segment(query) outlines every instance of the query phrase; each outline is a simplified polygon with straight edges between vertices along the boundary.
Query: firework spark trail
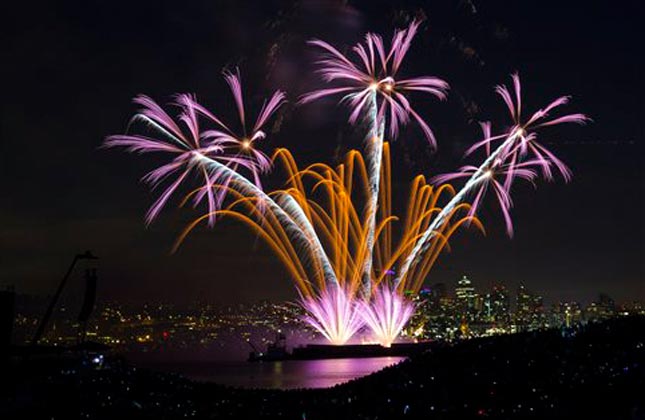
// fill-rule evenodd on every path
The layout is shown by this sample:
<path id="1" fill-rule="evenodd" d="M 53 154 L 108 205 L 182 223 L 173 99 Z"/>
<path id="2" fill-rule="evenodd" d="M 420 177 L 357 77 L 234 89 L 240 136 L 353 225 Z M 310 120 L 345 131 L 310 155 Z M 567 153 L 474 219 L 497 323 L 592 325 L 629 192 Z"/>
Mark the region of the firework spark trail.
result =
<path id="1" fill-rule="evenodd" d="M 374 291 L 372 301 L 369 302 L 363 301 L 359 303 L 364 322 L 368 325 L 381 345 L 389 348 L 399 335 L 411 317 L 415 309 L 415 304 L 405 298 L 394 288 L 385 285 L 379 287 Z"/>
<path id="2" fill-rule="evenodd" d="M 507 233 L 511 238 L 513 235 L 513 226 L 510 211 L 512 204 L 509 187 L 513 180 L 518 178 L 526 180 L 530 182 L 535 186 L 534 181 L 538 175 L 536 168 L 542 167 L 543 162 L 536 159 L 526 161 L 518 162 L 511 158 L 509 163 L 497 158 L 479 177 L 480 181 L 477 185 L 478 189 L 472 202 L 471 208 L 468 214 L 472 216 L 478 208 L 480 203 L 488 188 L 491 187 L 496 196 L 506 224 Z M 471 179 L 474 174 L 481 172 L 481 168 L 470 165 L 465 165 L 457 172 L 440 175 L 433 178 L 433 182 L 442 183 L 448 182 L 456 179 L 465 178 Z M 499 182 L 497 177 L 505 177 L 504 183 Z"/>
<path id="3" fill-rule="evenodd" d="M 355 150 L 349 152 L 344 163 L 335 168 L 318 162 L 300 171 L 292 157 L 285 148 L 273 155 L 281 157 L 288 174 L 290 188 L 284 192 L 300 199 L 302 207 L 324 243 L 340 285 L 339 290 L 330 285 L 301 301 L 308 314 L 306 321 L 316 329 L 325 331 L 325 337 L 336 343 L 346 341 L 345 332 L 353 330 L 348 324 L 350 307 L 338 304 L 338 293 L 344 293 L 343 298 L 355 301 L 361 318 L 370 317 L 369 327 L 377 341 L 389 346 L 409 319 L 411 302 L 387 281 L 388 272 L 411 249 L 425 227 L 441 209 L 436 207 L 440 195 L 453 189 L 444 186 L 435 188 L 425 183 L 423 176 L 417 177 L 411 186 L 408 212 L 402 229 L 400 241 L 393 253 L 378 251 L 391 248 L 391 238 L 386 232 L 391 223 L 400 219 L 390 213 L 391 208 L 383 203 L 380 210 L 380 219 L 374 234 L 374 248 L 376 252 L 370 255 L 376 271 L 382 273 L 371 280 L 370 295 L 366 296 L 362 289 L 362 273 L 367 254 L 365 245 L 370 227 L 354 206 L 351 191 L 369 193 L 369 174 L 361 154 Z M 446 225 L 435 237 L 432 248 L 423 254 L 423 270 L 419 270 L 418 275 L 425 276 L 455 230 L 467 221 L 472 222 L 481 229 L 481 225 L 473 215 L 450 222 L 450 229 Z M 390 155 L 388 142 L 383 143 L 382 185 L 381 196 L 387 198 L 390 194 L 389 165 Z M 317 190 L 325 192 L 319 199 L 306 198 L 307 190 L 303 182 L 305 178 L 313 181 L 312 192 Z M 406 290 L 418 291 L 424 279 L 411 275 L 407 279 Z M 354 163 L 358 163 L 358 176 L 354 176 Z M 468 210 L 468 204 L 460 204 L 461 208 Z M 364 309 L 365 305 L 376 305 L 371 309 Z M 362 185 L 364 190 L 355 188 L 355 184 Z M 451 219 L 454 211 L 445 217 Z"/>
<path id="4" fill-rule="evenodd" d="M 305 215 L 299 204 L 291 197 L 287 195 L 280 195 L 283 206 L 280 205 L 262 190 L 246 178 L 230 168 L 202 154 L 196 154 L 194 158 L 204 161 L 216 170 L 227 174 L 229 179 L 237 185 L 243 194 L 258 197 L 264 205 L 266 204 L 276 217 L 292 232 L 299 236 L 301 243 L 305 244 L 310 251 L 314 254 L 322 264 L 325 279 L 338 285 L 338 280 L 321 243 L 313 227 Z"/>
<path id="5" fill-rule="evenodd" d="M 567 182 L 571 177 L 571 173 L 567 166 L 550 151 L 536 141 L 537 133 L 528 133 L 528 130 L 565 123 L 574 123 L 583 124 L 589 120 L 584 114 L 571 114 L 546 121 L 541 121 L 549 116 L 549 112 L 555 108 L 568 103 L 569 97 L 561 97 L 552 102 L 546 107 L 537 111 L 525 123 L 521 123 L 521 88 L 519 75 L 512 74 L 515 100 L 506 86 L 500 85 L 496 87 L 496 92 L 501 96 L 510 112 L 514 125 L 506 135 L 490 136 L 490 124 L 482 124 L 485 138 L 466 151 L 466 155 L 484 146 L 488 154 L 493 141 L 504 139 L 501 143 L 472 174 L 462 189 L 454 196 L 424 233 L 402 265 L 396 284 L 401 283 L 412 265 L 416 263 L 428 246 L 430 239 L 435 235 L 435 231 L 445 222 L 445 216 L 478 187 L 493 176 L 498 168 L 505 167 L 506 180 L 503 188 L 495 188 L 505 218 L 508 234 L 512 236 L 512 225 L 509 213 L 509 208 L 511 204 L 509 192 L 511 184 L 516 177 L 533 179 L 531 173 L 526 173 L 525 165 L 539 166 L 547 180 L 553 179 L 551 166 L 555 166 Z M 471 211 L 476 211 L 484 191 L 480 191 L 476 197 Z M 445 181 L 456 176 L 452 175 L 435 177 L 441 181 Z M 521 160 L 530 153 L 534 159 L 528 162 Z"/>
<path id="6" fill-rule="evenodd" d="M 411 266 L 427 248 L 430 240 L 439 228 L 446 220 L 446 216 L 450 214 L 454 209 L 458 205 L 484 180 L 488 178 L 487 171 L 494 167 L 494 163 L 504 152 L 510 144 L 514 141 L 517 134 L 513 134 L 496 149 L 477 169 L 463 187 L 445 206 L 428 227 L 421 238 L 415 245 L 412 252 L 407 256 L 399 270 L 399 275 L 395 281 L 395 285 L 399 285 L 407 274 Z"/>
<path id="7" fill-rule="evenodd" d="M 368 155 L 369 193 L 368 203 L 366 207 L 368 232 L 366 240 L 367 254 L 364 265 L 363 270 L 362 291 L 365 297 L 369 297 L 371 292 L 374 240 L 379 194 L 383 149 L 383 137 L 385 129 L 385 121 L 383 118 L 379 123 L 378 112 L 377 94 L 376 90 L 371 96 L 372 109 L 370 115 L 371 130 L 366 141 L 366 151 Z"/>
<path id="8" fill-rule="evenodd" d="M 365 242 L 367 255 L 363 269 L 363 292 L 366 297 L 370 295 L 373 261 L 372 255 L 379 197 L 383 141 L 386 117 L 389 113 L 389 134 L 394 140 L 397 136 L 400 126 L 406 125 L 412 117 L 420 127 L 431 146 L 435 147 L 436 143 L 432 130 L 412 107 L 404 92 L 415 91 L 427 93 L 444 100 L 448 86 L 446 82 L 438 78 L 426 76 L 400 80 L 395 79 L 420 24 L 419 20 L 413 20 L 406 29 L 395 31 L 390 44 L 390 50 L 386 52 L 381 35 L 366 33 L 364 43 L 359 43 L 353 47 L 353 51 L 359 57 L 358 64 L 352 61 L 328 43 L 316 39 L 309 43 L 324 50 L 322 58 L 317 63 L 320 67 L 318 71 L 326 82 L 340 81 L 344 85 L 314 91 L 302 96 L 299 102 L 306 103 L 328 96 L 339 94 L 344 94 L 340 102 L 347 102 L 351 109 L 349 122 L 353 124 L 357 122 L 361 114 L 366 116 L 370 126 L 365 146 L 367 150 L 370 188 L 365 211 L 368 227 L 367 237 Z"/>
<path id="9" fill-rule="evenodd" d="M 176 179 L 160 196 L 147 213 L 147 223 L 156 218 L 171 196 L 194 170 L 203 176 L 204 185 L 195 192 L 193 202 L 195 206 L 207 196 L 208 206 L 207 220 L 211 226 L 232 182 L 243 194 L 258 197 L 258 207 L 267 206 L 302 246 L 314 255 L 313 261 L 322 265 L 325 280 L 337 283 L 337 279 L 313 227 L 296 201 L 289 196 L 278 198 L 282 207 L 262 190 L 259 174 L 268 171 L 271 167 L 270 159 L 263 153 L 253 147 L 254 142 L 267 137 L 262 128 L 275 111 L 284 103 L 284 93 L 278 90 L 264 104 L 258 115 L 251 132 L 247 132 L 241 81 L 238 69 L 235 73 L 225 72 L 224 77 L 234 97 L 243 132 L 239 136 L 220 119 L 198 103 L 193 95 L 181 94 L 176 96 L 176 104 L 180 109 L 179 120 L 187 127 L 187 133 L 183 132 L 178 124 L 153 100 L 145 96 L 137 96 L 134 102 L 144 107 L 132 120 L 141 120 L 159 132 L 162 137 L 158 139 L 140 135 L 110 135 L 105 142 L 105 147 L 126 147 L 129 151 L 142 153 L 165 152 L 178 155 L 172 161 L 150 172 L 144 179 L 156 186 L 171 175 L 179 173 Z M 198 113 L 217 125 L 218 129 L 200 130 Z M 240 173 L 238 169 L 249 169 L 253 182 Z"/>
<path id="10" fill-rule="evenodd" d="M 352 294 L 340 286 L 332 286 L 322 291 L 318 296 L 309 296 L 301 297 L 300 301 L 304 308 L 308 311 L 310 315 L 305 316 L 305 321 L 319 332 L 333 344 L 339 345 L 344 344 L 362 327 L 364 322 L 358 307 L 357 303 L 353 298 Z"/>
<path id="11" fill-rule="evenodd" d="M 234 98 L 241 127 L 241 133 L 237 133 L 221 120 L 193 98 L 189 98 L 188 103 L 194 111 L 202 115 L 214 123 L 219 129 L 204 130 L 201 134 L 203 140 L 220 144 L 231 144 L 237 147 L 239 156 L 247 156 L 257 162 L 260 171 L 253 171 L 253 182 L 261 188 L 260 174 L 269 172 L 271 165 L 270 159 L 261 151 L 254 147 L 255 142 L 266 138 L 266 133 L 262 130 L 268 120 L 286 101 L 286 94 L 279 90 L 273 93 L 269 100 L 264 103 L 251 130 L 247 129 L 240 71 L 237 67 L 235 72 L 224 71 L 224 77 Z"/>
<path id="12" fill-rule="evenodd" d="M 314 249 L 314 254 L 320 259 L 324 273 L 324 280 L 330 282 L 335 285 L 339 285 L 339 281 L 320 240 L 313 227 L 306 215 L 304 210 L 292 196 L 288 194 L 281 194 L 279 200 L 280 203 L 284 203 L 281 208 L 300 226 L 304 228 L 305 233 Z"/>
<path id="13" fill-rule="evenodd" d="M 114 135 L 107 137 L 103 147 L 125 147 L 129 152 L 142 153 L 168 153 L 176 156 L 170 162 L 162 165 L 145 175 L 142 179 L 156 188 L 173 175 L 177 178 L 163 191 L 147 212 L 146 223 L 150 224 L 159 214 L 170 198 L 192 172 L 197 172 L 207 187 L 216 182 L 226 182 L 221 173 L 210 171 L 193 161 L 193 153 L 198 152 L 208 155 L 224 164 L 237 170 L 244 169 L 250 171 L 254 179 L 258 179 L 258 173 L 267 171 L 269 167 L 261 152 L 251 155 L 244 155 L 237 152 L 239 144 L 232 140 L 213 139 L 205 143 L 199 131 L 199 124 L 193 97 L 189 95 L 177 95 L 174 105 L 179 107 L 180 111 L 179 117 L 180 123 L 176 123 L 157 103 L 147 96 L 139 95 L 133 101 L 142 107 L 131 121 L 141 121 L 158 132 L 160 137 L 156 138 L 136 134 Z M 193 203 L 196 207 L 206 196 L 210 213 L 222 203 L 223 196 L 206 187 L 203 192 L 195 196 Z M 181 128 L 181 123 L 187 128 L 186 133 Z M 213 218 L 209 218 L 209 224 L 213 223 Z"/>

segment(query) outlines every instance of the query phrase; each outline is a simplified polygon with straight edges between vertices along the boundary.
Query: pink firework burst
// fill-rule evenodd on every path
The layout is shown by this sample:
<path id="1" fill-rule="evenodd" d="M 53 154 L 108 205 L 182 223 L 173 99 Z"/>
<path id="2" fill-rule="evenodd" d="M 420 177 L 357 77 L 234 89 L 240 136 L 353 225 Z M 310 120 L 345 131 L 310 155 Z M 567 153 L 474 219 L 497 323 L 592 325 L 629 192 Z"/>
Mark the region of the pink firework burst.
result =
<path id="1" fill-rule="evenodd" d="M 215 188 L 215 184 L 228 185 L 231 176 L 230 171 L 223 171 L 210 163 L 208 159 L 215 161 L 237 173 L 248 173 L 255 183 L 260 187 L 260 174 L 271 169 L 270 161 L 266 155 L 252 147 L 252 142 L 266 136 L 260 129 L 264 124 L 284 101 L 284 94 L 277 91 L 262 109 L 250 138 L 236 138 L 220 130 L 201 130 L 199 114 L 207 115 L 209 119 L 217 124 L 219 128 L 226 127 L 220 120 L 198 103 L 193 95 L 178 93 L 172 106 L 179 110 L 175 119 L 152 99 L 144 95 L 136 96 L 134 102 L 142 107 L 132 120 L 144 122 L 153 135 L 141 134 L 110 135 L 103 144 L 107 147 L 124 147 L 129 151 L 139 153 L 165 153 L 171 157 L 170 161 L 161 165 L 144 176 L 143 180 L 151 185 L 153 189 L 165 185 L 164 190 L 146 213 L 146 223 L 151 223 L 159 214 L 170 198 L 193 174 L 200 179 L 200 187 L 194 197 L 193 202 L 195 206 L 205 200 L 208 204 L 210 225 L 214 224 L 214 211 L 219 208 L 226 194 L 225 188 Z M 241 102 L 241 87 L 238 77 L 232 77 L 238 81 L 236 88 Z"/>
<path id="2" fill-rule="evenodd" d="M 432 182 L 436 184 L 442 184 L 453 180 L 466 178 L 470 180 L 474 180 L 471 189 L 474 196 L 468 215 L 473 216 L 481 204 L 483 198 L 488 190 L 492 189 L 502 212 L 506 226 L 507 234 L 512 237 L 513 235 L 513 228 L 512 219 L 510 215 L 510 210 L 513 204 L 509 191 L 499 179 L 506 179 L 510 176 L 527 180 L 533 183 L 537 177 L 537 173 L 533 168 L 541 165 L 541 162 L 534 160 L 517 163 L 504 163 L 501 159 L 497 159 L 486 169 L 482 171 L 480 167 L 470 165 L 466 165 L 460 168 L 457 172 L 439 175 L 433 178 Z"/>
<path id="3" fill-rule="evenodd" d="M 236 67 L 235 73 L 226 71 L 224 77 L 231 91 L 235 102 L 240 124 L 240 131 L 233 130 L 219 118 L 198 103 L 194 103 L 195 108 L 201 114 L 216 125 L 217 129 L 206 130 L 202 134 L 204 140 L 215 144 L 226 145 L 237 150 L 239 156 L 247 156 L 257 163 L 259 171 L 252 172 L 256 185 L 261 186 L 259 175 L 262 172 L 268 172 L 271 167 L 271 161 L 263 152 L 255 148 L 256 142 L 266 138 L 266 133 L 263 128 L 271 117 L 286 101 L 286 94 L 281 91 L 275 91 L 268 101 L 265 101 L 252 126 L 248 126 L 244 103 L 240 72 Z"/>
<path id="4" fill-rule="evenodd" d="M 302 96 L 299 103 L 307 103 L 328 96 L 342 94 L 341 102 L 347 102 L 351 109 L 349 121 L 355 124 L 361 115 L 370 115 L 370 107 L 374 107 L 373 101 L 377 101 L 376 107 L 378 111 L 372 117 L 379 126 L 389 114 L 389 125 L 390 135 L 393 139 L 397 137 L 400 126 L 406 125 L 412 117 L 419 125 L 431 145 L 435 146 L 436 142 L 432 131 L 429 126 L 412 107 L 405 93 L 413 91 L 425 92 L 444 100 L 449 86 L 446 82 L 436 77 L 426 76 L 404 79 L 396 79 L 403 60 L 419 27 L 420 22 L 415 20 L 405 29 L 395 31 L 389 50 L 386 51 L 381 35 L 366 33 L 364 42 L 356 44 L 352 49 L 359 59 L 353 62 L 331 45 L 321 40 L 311 40 L 310 44 L 323 49 L 323 55 L 319 62 L 319 72 L 326 82 L 336 83 L 337 86 L 313 91 Z"/>
<path id="5" fill-rule="evenodd" d="M 520 76 L 516 73 L 511 75 L 513 86 L 513 92 L 505 85 L 498 85 L 495 90 L 502 98 L 510 113 L 513 125 L 508 132 L 493 137 L 490 132 L 490 125 L 484 126 L 484 139 L 475 144 L 467 150 L 466 156 L 483 147 L 490 153 L 491 145 L 496 142 L 503 141 L 513 138 L 507 145 L 503 153 L 510 156 L 510 171 L 505 183 L 507 191 L 513 178 L 512 170 L 515 162 L 521 162 L 528 155 L 538 163 L 545 179 L 553 180 L 553 166 L 557 169 L 567 182 L 571 179 L 572 173 L 565 163 L 538 141 L 537 129 L 564 123 L 571 123 L 584 124 L 591 120 L 585 115 L 580 113 L 568 114 L 563 116 L 553 117 L 552 112 L 563 105 L 568 104 L 570 96 L 561 96 L 554 100 L 545 107 L 533 113 L 526 121 L 522 122 L 522 102 Z"/>
<path id="6" fill-rule="evenodd" d="M 370 329 L 376 340 L 385 347 L 389 347 L 399 335 L 407 323 L 414 312 L 415 308 L 414 303 L 406 299 L 397 292 L 395 288 L 386 285 L 382 285 L 375 289 L 372 300 L 368 302 L 360 302 L 361 314 L 365 323 Z"/>
<path id="7" fill-rule="evenodd" d="M 328 340 L 333 344 L 340 345 L 345 344 L 363 325 L 363 321 L 360 315 L 359 307 L 350 292 L 337 285 L 330 285 L 329 287 L 320 292 L 318 296 L 301 297 L 301 303 L 303 307 L 308 313 L 304 318 L 305 321 L 324 336 Z"/>
<path id="8" fill-rule="evenodd" d="M 549 150 L 538 142 L 536 129 L 568 122 L 583 124 L 589 120 L 584 114 L 570 114 L 559 117 L 549 117 L 552 110 L 569 102 L 568 96 L 559 97 L 544 108 L 537 111 L 524 123 L 521 119 L 522 104 L 520 80 L 518 74 L 513 74 L 513 95 L 505 85 L 496 86 L 496 91 L 503 99 L 511 114 L 513 125 L 507 132 L 492 136 L 490 122 L 480 123 L 483 133 L 483 139 L 477 142 L 465 152 L 467 156 L 478 150 L 483 149 L 485 153 L 485 161 L 479 166 L 466 165 L 456 172 L 433 177 L 433 183 L 442 183 L 462 178 L 469 179 L 464 186 L 446 208 L 451 208 L 465 196 L 475 194 L 470 211 L 471 215 L 477 210 L 485 193 L 489 187 L 493 190 L 502 211 L 509 236 L 513 235 L 513 230 L 510 212 L 512 205 L 510 194 L 511 184 L 517 179 L 524 179 L 533 182 L 537 177 L 538 169 L 547 180 L 553 180 L 553 166 L 557 169 L 566 181 L 570 180 L 571 172 L 567 166 Z"/>

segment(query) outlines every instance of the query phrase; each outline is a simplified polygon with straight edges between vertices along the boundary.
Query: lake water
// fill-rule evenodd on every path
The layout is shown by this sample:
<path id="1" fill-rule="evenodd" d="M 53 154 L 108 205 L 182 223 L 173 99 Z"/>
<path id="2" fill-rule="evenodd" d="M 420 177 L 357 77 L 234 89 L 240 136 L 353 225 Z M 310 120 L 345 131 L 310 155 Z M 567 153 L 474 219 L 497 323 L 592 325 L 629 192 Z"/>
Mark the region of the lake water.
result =
<path id="1" fill-rule="evenodd" d="M 135 363 L 139 366 L 161 371 L 174 372 L 196 381 L 211 382 L 227 385 L 246 388 L 291 389 L 304 388 L 327 388 L 364 376 L 400 362 L 406 358 L 400 357 L 378 357 L 374 358 L 338 359 L 312 360 L 294 360 L 275 362 L 249 362 L 243 361 L 209 362 L 205 361 L 193 362 L 173 362 Z"/>

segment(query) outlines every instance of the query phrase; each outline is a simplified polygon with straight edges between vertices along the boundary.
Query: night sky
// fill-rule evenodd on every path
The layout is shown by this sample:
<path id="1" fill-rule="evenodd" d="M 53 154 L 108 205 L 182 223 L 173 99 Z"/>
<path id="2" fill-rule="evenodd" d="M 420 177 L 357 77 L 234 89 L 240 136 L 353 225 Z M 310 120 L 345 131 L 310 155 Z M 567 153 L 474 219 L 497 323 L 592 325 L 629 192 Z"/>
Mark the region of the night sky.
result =
<path id="1" fill-rule="evenodd" d="M 398 1 L 270 1 L 112 1 L 12 2 L 5 17 L 2 68 L 0 246 L 0 286 L 14 284 L 18 293 L 50 294 L 74 254 L 89 248 L 99 256 L 100 298 L 139 302 L 157 300 L 227 303 L 272 299 L 292 299 L 296 295 L 284 270 L 266 247 L 244 227 L 226 219 L 212 230 L 198 229 L 173 256 L 169 249 L 184 226 L 201 212 L 188 208 L 179 209 L 175 200 L 152 226 L 146 228 L 142 217 L 156 195 L 138 180 L 159 161 L 99 148 L 105 136 L 124 132 L 135 109 L 130 99 L 141 92 L 167 103 L 175 92 L 192 92 L 218 113 L 232 118 L 232 100 L 220 72 L 225 68 L 241 67 L 247 102 L 257 111 L 263 97 L 275 88 L 287 89 L 291 103 L 281 112 L 279 128 L 264 145 L 265 152 L 286 145 L 303 164 L 320 160 L 334 164 L 347 149 L 360 147 L 362 134 L 346 124 L 346 111 L 329 100 L 299 108 L 293 105 L 297 96 L 321 84 L 311 72 L 312 52 L 304 42 L 314 36 L 343 47 L 357 42 L 367 30 L 382 33 L 389 41 L 392 31 L 418 15 L 426 18 L 402 68 L 405 75 L 437 75 L 452 84 L 448 102 L 421 97 L 414 102 L 435 131 L 440 148 L 432 154 L 416 127 L 404 131 L 393 147 L 395 189 L 404 191 L 415 173 L 431 175 L 457 168 L 465 148 L 480 136 L 476 121 L 489 119 L 499 128 L 510 122 L 493 86 L 508 82 L 511 71 L 521 72 L 525 105 L 532 110 L 565 93 L 574 96 L 566 111 L 587 113 L 595 122 L 587 126 L 562 126 L 542 132 L 542 141 L 572 167 L 574 178 L 571 184 L 539 182 L 537 191 L 526 185 L 513 190 L 515 238 L 505 237 L 502 217 L 494 205 L 486 205 L 481 215 L 488 231 L 486 238 L 472 230 L 461 233 L 452 241 L 452 252 L 441 257 L 426 282 L 452 284 L 465 273 L 481 288 L 500 282 L 514 289 L 520 281 L 549 300 L 574 299 L 587 302 L 603 291 L 620 301 L 645 298 L 645 248 L 643 151 L 645 111 L 644 16 L 640 1 Z M 270 175 L 269 186 L 280 187 L 281 172 Z"/>

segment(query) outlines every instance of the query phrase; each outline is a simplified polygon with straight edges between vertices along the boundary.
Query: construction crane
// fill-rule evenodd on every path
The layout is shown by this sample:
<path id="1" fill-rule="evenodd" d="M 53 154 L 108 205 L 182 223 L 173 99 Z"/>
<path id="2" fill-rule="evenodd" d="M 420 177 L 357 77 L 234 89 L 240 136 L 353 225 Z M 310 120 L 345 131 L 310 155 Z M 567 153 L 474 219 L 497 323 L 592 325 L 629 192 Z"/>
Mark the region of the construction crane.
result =
<path id="1" fill-rule="evenodd" d="M 65 275 L 60 282 L 56 291 L 41 321 L 31 342 L 32 347 L 33 346 L 37 345 L 43 334 L 59 298 L 78 261 L 83 260 L 95 260 L 99 259 L 90 252 L 92 251 L 86 251 L 84 254 L 76 254 Z M 96 277 L 95 270 L 88 271 L 88 285 L 85 287 L 91 288 L 91 283 L 94 284 L 93 290 L 95 291 Z M 86 320 L 88 315 L 87 303 L 84 304 L 81 313 Z M 87 302 L 87 292 L 85 300 Z M 93 296 L 92 298 L 92 307 L 93 305 Z"/>

